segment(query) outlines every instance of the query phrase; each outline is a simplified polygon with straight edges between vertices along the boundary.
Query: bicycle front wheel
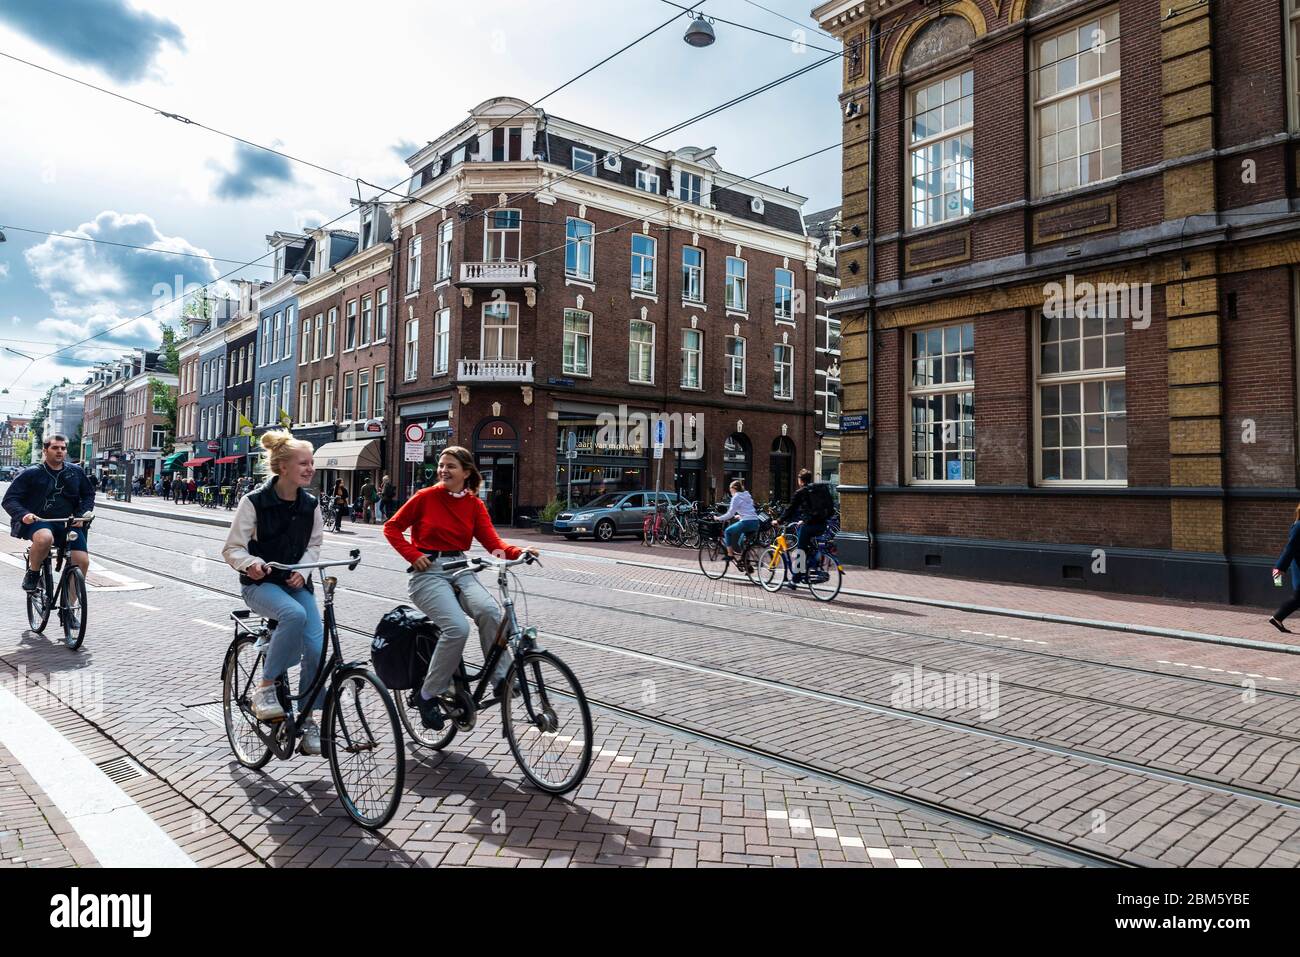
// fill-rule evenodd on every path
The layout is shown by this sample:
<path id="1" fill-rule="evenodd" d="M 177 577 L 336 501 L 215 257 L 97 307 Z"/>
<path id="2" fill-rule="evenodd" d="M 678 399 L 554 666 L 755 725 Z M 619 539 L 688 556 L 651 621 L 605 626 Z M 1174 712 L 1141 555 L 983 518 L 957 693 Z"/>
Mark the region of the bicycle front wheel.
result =
<path id="1" fill-rule="evenodd" d="M 79 649 L 83 643 L 87 620 L 87 590 L 84 576 L 79 567 L 71 566 L 68 570 L 60 608 L 66 646 L 73 651 Z"/>
<path id="2" fill-rule="evenodd" d="M 456 735 L 458 728 L 454 721 L 447 721 L 441 731 L 424 727 L 414 696 L 420 693 L 419 687 L 410 690 L 397 692 L 401 705 L 398 710 L 403 726 L 409 738 L 420 747 L 436 750 L 441 750 L 448 746 Z"/>
<path id="3" fill-rule="evenodd" d="M 27 611 L 30 628 L 37 633 L 42 633 L 49 619 L 53 602 L 53 590 L 52 575 L 48 564 L 42 566 L 37 588 L 35 591 L 27 593 Z"/>
<path id="4" fill-rule="evenodd" d="M 766 591 L 774 593 L 779 591 L 785 581 L 785 572 L 784 563 L 778 549 L 774 546 L 769 546 L 762 550 L 757 561 L 756 575 L 759 583 Z"/>
<path id="5" fill-rule="evenodd" d="M 230 646 L 223 669 L 223 694 L 222 699 L 224 726 L 234 755 L 241 765 L 255 770 L 265 766 L 272 756 L 272 749 L 257 732 L 257 720 L 250 710 L 250 696 L 257 683 L 255 679 L 261 655 L 255 648 L 256 638 L 251 635 L 242 635 Z"/>
<path id="6" fill-rule="evenodd" d="M 806 578 L 809 589 L 815 599 L 825 602 L 833 600 L 840 592 L 843 581 L 843 570 L 836 557 L 819 549 L 815 554 L 807 570 Z"/>
<path id="7" fill-rule="evenodd" d="M 713 580 L 720 580 L 725 576 L 730 560 L 725 547 L 720 540 L 704 540 L 699 547 L 699 565 L 705 576 Z"/>
<path id="8" fill-rule="evenodd" d="M 576 678 L 568 667 L 550 652 L 531 651 L 512 664 L 502 698 L 502 722 L 510 748 L 525 776 L 540 789 L 554 795 L 564 794 L 577 786 L 587 774 L 593 752 L 591 715 L 586 699 Z"/>
<path id="9" fill-rule="evenodd" d="M 387 689 L 369 670 L 356 667 L 344 669 L 337 675 L 327 703 L 326 736 L 322 742 L 329 760 L 336 789 L 347 813 L 362 827 L 373 830 L 384 826 L 392 818 L 400 802 L 404 778 L 404 746 L 398 711 Z"/>

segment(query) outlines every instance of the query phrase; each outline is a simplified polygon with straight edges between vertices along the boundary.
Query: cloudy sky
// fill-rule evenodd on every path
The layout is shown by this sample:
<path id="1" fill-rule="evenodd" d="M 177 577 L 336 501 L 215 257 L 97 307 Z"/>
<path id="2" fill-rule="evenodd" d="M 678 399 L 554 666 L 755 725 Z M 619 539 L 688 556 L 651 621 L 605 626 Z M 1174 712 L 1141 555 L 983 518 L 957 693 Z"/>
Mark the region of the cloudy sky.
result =
<path id="1" fill-rule="evenodd" d="M 352 176 L 391 186 L 407 173 L 402 152 L 441 134 L 481 100 L 506 94 L 532 101 L 678 12 L 662 0 L 611 0 L 602 4 L 529 0 L 371 0 L 364 4 L 327 0 L 308 5 L 246 0 L 209 4 L 165 0 L 1 0 L 0 51 Z M 206 282 L 265 252 L 265 235 L 277 229 L 298 229 L 341 214 L 356 191 L 351 182 L 174 120 L 0 56 L 0 110 L 5 130 L 0 175 L 0 344 L 39 361 L 0 351 L 0 414 L 27 411 L 48 385 L 133 345 L 157 344 L 157 323 L 175 308 L 134 319 L 194 283 Z M 789 39 L 804 24 L 806 44 L 837 49 L 809 20 L 809 0 L 706 0 L 705 13 L 779 34 L 781 41 L 716 23 L 718 42 L 703 50 L 682 43 L 683 17 L 541 105 L 551 113 L 637 140 L 825 56 Z M 835 62 L 653 144 L 658 147 L 715 146 L 724 169 L 748 176 L 837 141 L 839 67 Z M 763 178 L 809 197 L 808 212 L 839 203 L 839 153 L 833 151 Z M 105 241 L 97 243 L 25 233 L 19 227 Z M 102 331 L 92 343 L 46 357 L 61 346 Z M 270 270 L 254 267 L 236 275 L 264 278 Z"/>

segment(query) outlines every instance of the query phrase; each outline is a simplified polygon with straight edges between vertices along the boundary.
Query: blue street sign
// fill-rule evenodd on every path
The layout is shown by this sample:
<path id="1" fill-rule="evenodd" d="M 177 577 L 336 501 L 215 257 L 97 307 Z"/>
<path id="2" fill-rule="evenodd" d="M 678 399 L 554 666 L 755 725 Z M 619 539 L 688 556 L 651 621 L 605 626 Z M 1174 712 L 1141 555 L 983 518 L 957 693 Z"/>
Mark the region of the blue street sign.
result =
<path id="1" fill-rule="evenodd" d="M 868 430 L 868 417 L 864 414 L 853 414 L 851 415 L 841 415 L 840 420 L 840 428 L 842 432 L 859 432 Z"/>
<path id="2" fill-rule="evenodd" d="M 656 423 L 655 443 L 659 445 L 664 445 L 666 438 L 666 423 L 663 419 L 659 419 Z"/>

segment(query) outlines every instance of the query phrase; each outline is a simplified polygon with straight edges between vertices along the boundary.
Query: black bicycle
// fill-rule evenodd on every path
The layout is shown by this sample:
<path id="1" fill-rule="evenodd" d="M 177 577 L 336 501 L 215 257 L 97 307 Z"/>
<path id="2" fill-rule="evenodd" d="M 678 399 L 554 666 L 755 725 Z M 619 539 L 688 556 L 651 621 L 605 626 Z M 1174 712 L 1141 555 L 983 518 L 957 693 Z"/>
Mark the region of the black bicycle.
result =
<path id="1" fill-rule="evenodd" d="M 739 547 L 739 558 L 734 559 L 729 555 L 723 535 L 727 524 L 718 519 L 702 519 L 699 524 L 698 563 L 705 576 L 713 580 L 720 580 L 725 577 L 729 566 L 734 563 L 737 569 L 744 573 L 751 583 L 759 582 L 756 564 L 764 532 L 771 520 L 763 516 L 760 520 L 760 529 L 752 535 L 741 535 Z"/>
<path id="2" fill-rule="evenodd" d="M 462 659 L 452 680 L 457 706 L 441 731 L 423 727 L 416 702 L 419 688 L 400 693 L 406 706 L 401 712 L 403 723 L 415 744 L 438 751 L 448 746 L 459 731 L 473 730 L 480 712 L 500 702 L 503 732 L 522 773 L 541 790 L 559 796 L 580 785 L 589 768 L 593 751 L 591 715 L 587 700 L 573 672 L 553 653 L 538 648 L 536 627 L 520 627 L 509 585 L 509 569 L 520 564 L 540 562 L 527 553 L 516 560 L 496 560 L 479 557 L 443 564 L 443 570 L 465 569 L 468 574 L 496 567 L 503 614 L 492 650 L 480 670 L 470 675 Z M 499 699 L 489 687 L 489 679 L 507 648 L 513 659 Z"/>
<path id="3" fill-rule="evenodd" d="M 259 618 L 246 608 L 231 613 L 236 635 L 225 655 L 222 671 L 224 724 L 236 760 L 249 769 L 260 769 L 274 756 L 286 761 L 293 756 L 302 723 L 309 714 L 294 714 L 293 704 L 314 700 L 327 681 L 321 726 L 322 752 L 329 762 L 335 785 L 348 816 L 366 829 L 379 829 L 389 822 L 399 806 L 404 780 L 404 743 L 398 711 L 388 690 L 363 662 L 343 662 L 334 608 L 335 577 L 323 577 L 325 637 L 316 676 L 310 688 L 296 696 L 290 694 L 287 676 L 276 680 L 276 691 L 286 717 L 274 722 L 261 722 L 251 711 L 251 700 L 276 621 Z M 305 573 L 342 565 L 353 571 L 360 562 L 360 550 L 351 550 L 350 560 L 290 565 L 268 562 L 268 567 Z"/>
<path id="4" fill-rule="evenodd" d="M 69 546 L 79 535 L 75 527 L 68 529 L 66 536 L 55 544 L 42 563 L 37 590 L 26 593 L 29 625 L 34 632 L 43 633 L 51 613 L 57 606 L 66 646 L 72 650 L 78 650 L 84 641 L 87 619 L 87 590 L 85 578 L 80 568 L 68 559 Z M 78 523 L 84 528 L 88 528 L 95 517 L 92 510 L 79 517 L 57 518 L 36 517 L 36 521 L 59 524 Z M 24 553 L 25 567 L 29 567 L 30 546 Z M 56 588 L 53 573 L 61 573 Z"/>

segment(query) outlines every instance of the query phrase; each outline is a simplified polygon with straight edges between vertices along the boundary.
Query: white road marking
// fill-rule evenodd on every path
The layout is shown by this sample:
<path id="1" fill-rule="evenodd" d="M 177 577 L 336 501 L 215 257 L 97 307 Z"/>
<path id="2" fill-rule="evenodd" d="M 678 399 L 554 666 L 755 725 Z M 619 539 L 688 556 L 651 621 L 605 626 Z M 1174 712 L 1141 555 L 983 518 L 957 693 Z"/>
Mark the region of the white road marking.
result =
<path id="1" fill-rule="evenodd" d="M 1045 646 L 1050 643 L 1038 640 L 985 632 L 966 629 L 960 629 L 961 633 L 1002 639 L 1006 639 Z"/>
<path id="2" fill-rule="evenodd" d="M 745 600 L 760 601 L 765 601 L 766 599 L 761 597 L 727 593 L 722 591 L 715 591 L 715 594 L 724 596 L 725 597 L 736 598 Z"/>
<path id="3" fill-rule="evenodd" d="M 134 867 L 196 867 L 194 861 L 128 796 L 100 768 L 8 689 L 0 685 L 0 740 L 63 814 L 101 865 L 107 868 Z"/>
<path id="4" fill-rule="evenodd" d="M 229 630 L 227 626 L 218 624 L 202 619 L 196 618 L 192 618 L 191 621 L 213 628 L 217 630 L 225 631 Z"/>
<path id="5" fill-rule="evenodd" d="M 117 585 L 102 585 L 87 583 L 88 590 L 92 592 L 114 592 L 147 590 L 154 587 L 146 582 L 139 581 L 117 573 L 108 571 L 97 559 L 92 559 L 89 566 L 91 574 L 101 576 L 122 583 Z M 25 571 L 27 567 L 26 563 L 21 557 L 5 552 L 0 552 L 0 562 Z"/>
<path id="6" fill-rule="evenodd" d="M 127 603 L 130 605 L 144 610 L 156 612 L 161 610 L 160 608 L 139 602 L 131 601 Z"/>

